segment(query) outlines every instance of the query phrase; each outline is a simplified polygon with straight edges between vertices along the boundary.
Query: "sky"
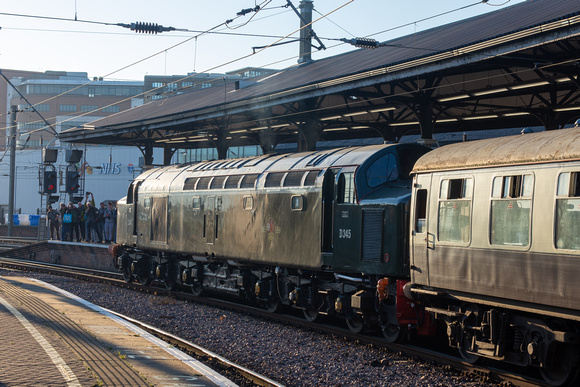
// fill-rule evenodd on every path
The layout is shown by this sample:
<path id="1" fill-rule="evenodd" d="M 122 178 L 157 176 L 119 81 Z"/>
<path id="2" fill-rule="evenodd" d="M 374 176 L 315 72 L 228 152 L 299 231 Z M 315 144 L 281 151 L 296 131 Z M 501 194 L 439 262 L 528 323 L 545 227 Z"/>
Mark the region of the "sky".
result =
<path id="1" fill-rule="evenodd" d="M 3 3 L 0 7 L 0 69 L 26 70 L 43 72 L 48 70 L 86 72 L 90 78 L 102 77 L 108 80 L 131 80 L 142 81 L 145 75 L 183 75 L 193 72 L 224 73 L 247 67 L 286 68 L 297 64 L 299 46 L 297 42 L 274 45 L 291 40 L 283 37 L 298 37 L 299 19 L 287 4 L 287 0 L 215 0 L 208 1 L 190 0 L 49 0 L 22 0 Z M 352 50 L 356 47 L 340 42 L 341 38 L 367 37 L 384 41 L 504 8 L 525 0 L 381 0 L 314 0 L 313 29 L 327 49 L 313 52 L 312 59 L 320 59 Z M 152 23 L 180 30 L 155 34 L 143 34 L 115 25 L 119 23 L 128 24 L 136 22 Z M 260 11 L 238 16 L 239 11 L 260 6 Z M 291 0 L 298 9 L 300 0 Z M 254 51 L 253 47 L 268 47 Z"/>

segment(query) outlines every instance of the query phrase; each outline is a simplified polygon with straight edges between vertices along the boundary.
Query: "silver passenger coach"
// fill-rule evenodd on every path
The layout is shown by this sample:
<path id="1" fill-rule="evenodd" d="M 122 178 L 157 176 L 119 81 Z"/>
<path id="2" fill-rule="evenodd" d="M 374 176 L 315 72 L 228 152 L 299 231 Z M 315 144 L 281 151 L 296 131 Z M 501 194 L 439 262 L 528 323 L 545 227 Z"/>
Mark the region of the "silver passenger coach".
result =
<path id="1" fill-rule="evenodd" d="M 473 360 L 479 355 L 526 365 L 533 364 L 540 366 L 546 380 L 557 386 L 578 371 L 576 363 L 578 354 L 580 310 L 580 129 L 574 128 L 449 145 L 428 153 L 419 159 L 414 168 L 414 181 L 411 217 L 411 279 L 415 294 L 431 300 L 430 311 L 447 322 L 450 344 L 460 349 L 466 359 Z"/>

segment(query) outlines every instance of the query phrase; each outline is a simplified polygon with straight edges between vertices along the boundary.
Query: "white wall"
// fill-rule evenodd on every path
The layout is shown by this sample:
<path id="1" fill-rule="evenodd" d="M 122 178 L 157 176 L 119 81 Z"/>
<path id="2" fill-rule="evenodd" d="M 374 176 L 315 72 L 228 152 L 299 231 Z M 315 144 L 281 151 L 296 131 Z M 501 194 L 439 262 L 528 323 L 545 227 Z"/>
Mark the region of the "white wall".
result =
<path id="1" fill-rule="evenodd" d="M 139 159 L 143 155 L 137 147 L 103 146 L 88 146 L 76 148 L 83 150 L 87 165 L 93 170 L 85 169 L 84 182 L 85 192 L 93 192 L 97 206 L 100 201 L 117 200 L 125 196 L 130 182 L 142 171 L 139 167 Z M 15 200 L 15 214 L 20 208 L 23 214 L 36 214 L 41 207 L 41 196 L 39 192 L 39 169 L 42 165 L 42 153 L 40 149 L 24 150 L 17 150 L 16 161 Z M 7 205 L 9 200 L 9 151 L 0 163 L 0 205 Z M 54 164 L 57 169 L 63 170 L 66 165 L 65 158 L 65 149 L 60 149 L 57 163 Z M 154 163 L 161 163 L 163 158 L 162 149 L 154 149 Z M 68 201 L 68 196 L 61 194 L 60 201 Z M 80 170 L 84 164 L 85 159 L 78 164 Z M 59 181 L 64 185 L 64 173 Z"/>

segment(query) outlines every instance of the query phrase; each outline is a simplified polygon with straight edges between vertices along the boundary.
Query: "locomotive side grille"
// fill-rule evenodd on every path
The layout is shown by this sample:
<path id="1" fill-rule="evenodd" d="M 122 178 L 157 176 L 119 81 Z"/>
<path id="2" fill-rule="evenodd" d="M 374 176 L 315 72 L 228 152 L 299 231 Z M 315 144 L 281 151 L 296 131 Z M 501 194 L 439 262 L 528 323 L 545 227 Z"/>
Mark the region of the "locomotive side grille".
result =
<path id="1" fill-rule="evenodd" d="M 315 184 L 316 178 L 318 177 L 319 171 L 309 171 L 307 175 L 304 182 L 304 186 L 314 186 Z"/>
<path id="2" fill-rule="evenodd" d="M 229 177 L 226 182 L 225 187 L 227 189 L 234 189 L 238 187 L 238 184 L 242 176 L 243 175 L 236 175 L 234 176 L 229 176 Z"/>
<path id="3" fill-rule="evenodd" d="M 284 187 L 296 187 L 301 185 L 301 181 L 304 174 L 304 172 L 289 172 L 284 181 Z"/>
<path id="4" fill-rule="evenodd" d="M 210 189 L 222 189 L 224 181 L 225 181 L 226 177 L 227 176 L 217 176 L 212 180 L 211 184 Z"/>
<path id="5" fill-rule="evenodd" d="M 250 175 L 245 175 L 240 188 L 254 188 L 256 180 L 257 180 L 258 174 L 252 174 Z"/>
<path id="6" fill-rule="evenodd" d="M 382 245 L 383 223 L 383 210 L 371 209 L 362 211 L 362 249 L 361 260 L 364 262 L 381 262 Z"/>
<path id="7" fill-rule="evenodd" d="M 199 190 L 208 189 L 209 183 L 211 179 L 211 177 L 201 177 L 199 180 L 196 190 Z"/>
<path id="8" fill-rule="evenodd" d="M 282 179 L 285 173 L 286 172 L 279 172 L 275 173 L 269 173 L 266 178 L 265 187 L 280 187 Z"/>
<path id="9" fill-rule="evenodd" d="M 196 178 L 188 178 L 185 180 L 183 190 L 194 190 L 196 184 L 199 179 L 200 178 L 194 177 Z"/>

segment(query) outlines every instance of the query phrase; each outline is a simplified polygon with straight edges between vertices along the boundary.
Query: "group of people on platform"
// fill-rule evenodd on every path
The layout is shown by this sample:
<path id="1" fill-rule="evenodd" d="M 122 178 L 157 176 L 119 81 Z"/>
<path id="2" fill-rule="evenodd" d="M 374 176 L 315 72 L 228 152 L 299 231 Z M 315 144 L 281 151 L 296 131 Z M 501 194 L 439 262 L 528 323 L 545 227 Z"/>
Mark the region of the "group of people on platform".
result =
<path id="1" fill-rule="evenodd" d="M 100 202 L 100 207 L 96 208 L 93 193 L 87 192 L 85 197 L 84 204 L 82 200 L 76 205 L 71 202 L 66 206 L 62 201 L 58 210 L 49 205 L 47 209 L 47 216 L 51 240 L 74 241 L 78 242 L 82 241 L 96 243 L 110 243 L 115 241 L 116 233 L 116 220 L 117 212 L 113 202 L 109 202 L 107 206 L 104 202 Z"/>

